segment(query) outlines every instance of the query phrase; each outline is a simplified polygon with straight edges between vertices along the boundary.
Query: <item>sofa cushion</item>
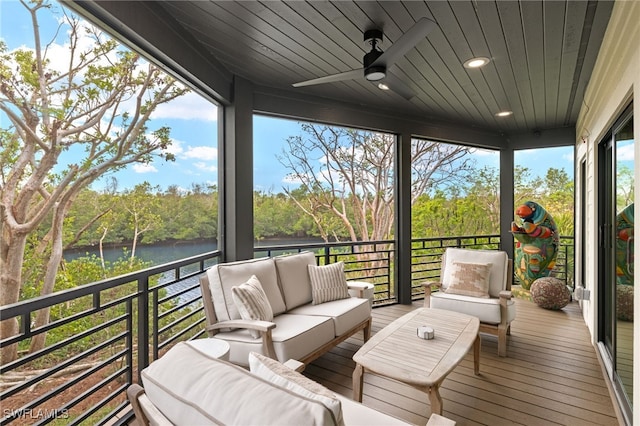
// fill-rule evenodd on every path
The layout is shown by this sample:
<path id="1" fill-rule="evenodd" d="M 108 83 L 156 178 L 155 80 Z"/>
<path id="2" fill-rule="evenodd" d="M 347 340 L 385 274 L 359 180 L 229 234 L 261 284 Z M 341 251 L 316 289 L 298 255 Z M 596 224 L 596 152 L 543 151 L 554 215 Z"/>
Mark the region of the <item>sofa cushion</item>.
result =
<path id="1" fill-rule="evenodd" d="M 275 264 L 272 258 L 254 259 L 220 264 L 212 266 L 206 273 L 209 280 L 209 285 L 216 315 L 218 321 L 224 321 L 232 319 L 242 319 L 232 297 L 232 288 L 247 282 L 253 274 L 258 278 L 268 299 L 274 315 L 278 315 L 286 310 L 286 306 L 278 285 Z"/>
<path id="2" fill-rule="evenodd" d="M 293 392 L 306 398 L 319 401 L 328 408 L 332 412 L 336 424 L 340 425 L 344 425 L 342 415 L 341 402 L 336 398 L 335 394 L 323 386 L 316 382 L 291 369 L 277 361 L 255 352 L 252 352 L 249 356 L 250 372 L 261 378 Z"/>
<path id="3" fill-rule="evenodd" d="M 289 359 L 301 360 L 318 348 L 334 339 L 334 324 L 331 318 L 320 316 L 293 315 L 286 313 L 274 317 L 273 322 L 277 325 L 272 331 L 273 344 L 277 359 L 283 362 Z M 248 366 L 248 354 L 253 351 L 263 353 L 262 339 L 254 339 L 245 328 L 229 332 L 219 333 L 215 337 L 229 342 L 230 348 L 230 361 L 239 365 Z"/>
<path id="4" fill-rule="evenodd" d="M 291 314 L 316 316 L 331 317 L 333 321 L 335 329 L 335 336 L 341 336 L 356 325 L 371 317 L 371 305 L 368 299 L 349 297 L 349 298 L 337 300 L 316 305 L 310 304 L 301 306 L 289 312 Z"/>
<path id="5" fill-rule="evenodd" d="M 231 425 L 264 424 L 292 425 L 311 424 L 319 425 L 334 424 L 332 412 L 319 402 L 306 398 L 257 377 L 242 368 L 207 355 L 184 343 L 179 343 L 141 372 L 146 394 L 152 403 L 174 424 L 194 425 L 227 424 Z"/>
<path id="6" fill-rule="evenodd" d="M 497 298 L 491 298 L 487 299 L 469 296 L 453 295 L 442 292 L 438 292 L 431 295 L 430 304 L 431 308 L 436 308 L 459 312 L 479 318 L 480 322 L 491 324 L 497 324 L 501 322 L 500 311 L 500 300 Z M 515 319 L 516 311 L 514 300 L 507 300 L 507 322 L 511 322 Z"/>
<path id="7" fill-rule="evenodd" d="M 285 256 L 279 256 L 274 258 L 281 288 L 283 293 L 287 310 L 312 302 L 312 295 L 311 286 L 308 269 L 308 265 L 316 265 L 315 254 L 311 252 L 302 252 L 297 254 Z"/>
<path id="8" fill-rule="evenodd" d="M 452 262 L 457 261 L 475 263 L 491 263 L 491 268 L 489 288 L 489 295 L 492 297 L 499 297 L 500 291 L 505 290 L 508 265 L 508 257 L 505 251 L 487 250 L 473 250 L 453 248 L 448 248 L 444 256 L 445 260 L 442 266 L 443 271 L 448 270 L 452 266 Z M 446 273 L 441 274 L 442 280 L 442 285 L 445 289 L 450 285 L 451 276 Z"/>
<path id="9" fill-rule="evenodd" d="M 273 314 L 268 300 L 257 277 L 254 275 L 245 283 L 232 288 L 232 297 L 240 313 L 242 319 L 249 320 L 273 321 Z M 260 338 L 260 332 L 256 330 L 249 330 L 253 337 Z"/>
<path id="10" fill-rule="evenodd" d="M 308 268 L 311 285 L 313 304 L 318 304 L 330 301 L 342 299 L 350 297 L 344 271 L 344 262 L 337 262 L 335 263 L 322 266 L 309 265 Z"/>
<path id="11" fill-rule="evenodd" d="M 453 261 L 451 267 L 448 271 L 450 278 L 449 286 L 444 290 L 446 293 L 485 298 L 489 298 L 489 278 L 491 270 L 491 264 L 483 263 L 470 263 L 457 261 Z"/>

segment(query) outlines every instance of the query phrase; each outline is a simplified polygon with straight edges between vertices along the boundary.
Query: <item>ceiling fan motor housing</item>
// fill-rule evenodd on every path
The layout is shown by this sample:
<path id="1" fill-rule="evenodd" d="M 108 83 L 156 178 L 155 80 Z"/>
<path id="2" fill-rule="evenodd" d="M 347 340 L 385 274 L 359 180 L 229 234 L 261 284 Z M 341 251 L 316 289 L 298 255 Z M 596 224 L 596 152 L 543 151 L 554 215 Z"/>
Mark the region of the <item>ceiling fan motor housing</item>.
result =
<path id="1" fill-rule="evenodd" d="M 377 81 L 386 77 L 386 67 L 383 65 L 371 66 L 382 54 L 383 52 L 377 48 L 377 44 L 381 42 L 383 37 L 382 31 L 377 29 L 366 30 L 364 34 L 364 40 L 370 43 L 372 50 L 366 54 L 363 59 L 364 73 L 366 79 L 370 81 Z"/>

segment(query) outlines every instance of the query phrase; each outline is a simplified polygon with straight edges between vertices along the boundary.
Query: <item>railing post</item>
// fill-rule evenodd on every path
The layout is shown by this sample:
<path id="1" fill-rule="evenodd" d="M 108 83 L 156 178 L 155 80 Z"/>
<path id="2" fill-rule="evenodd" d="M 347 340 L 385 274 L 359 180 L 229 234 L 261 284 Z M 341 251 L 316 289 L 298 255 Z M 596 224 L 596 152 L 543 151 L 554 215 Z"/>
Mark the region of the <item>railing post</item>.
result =
<path id="1" fill-rule="evenodd" d="M 138 380 L 141 380 L 140 373 L 149 363 L 149 292 L 148 285 L 149 281 L 148 277 L 142 277 L 138 279 L 138 352 Z"/>

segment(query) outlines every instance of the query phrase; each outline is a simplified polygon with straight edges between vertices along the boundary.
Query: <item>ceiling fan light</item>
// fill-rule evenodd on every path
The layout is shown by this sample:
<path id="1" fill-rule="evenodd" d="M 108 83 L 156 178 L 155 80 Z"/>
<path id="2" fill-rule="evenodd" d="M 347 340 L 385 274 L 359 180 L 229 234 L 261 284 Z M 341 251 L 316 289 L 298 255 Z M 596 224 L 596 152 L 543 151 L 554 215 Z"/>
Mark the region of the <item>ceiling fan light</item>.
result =
<path id="1" fill-rule="evenodd" d="M 385 91 L 390 89 L 388 85 L 384 83 L 378 83 L 378 88 L 382 90 L 386 90 Z"/>
<path id="2" fill-rule="evenodd" d="M 386 70 L 384 66 L 374 66 L 365 69 L 365 78 L 370 81 L 378 81 L 382 79 L 386 76 Z"/>
<path id="3" fill-rule="evenodd" d="M 511 111 L 502 111 L 495 114 L 495 115 L 499 117 L 506 117 L 511 115 L 514 113 Z"/>
<path id="4" fill-rule="evenodd" d="M 483 66 L 489 63 L 490 59 L 486 57 L 476 57 L 468 60 L 464 62 L 463 66 L 466 68 L 478 68 Z"/>

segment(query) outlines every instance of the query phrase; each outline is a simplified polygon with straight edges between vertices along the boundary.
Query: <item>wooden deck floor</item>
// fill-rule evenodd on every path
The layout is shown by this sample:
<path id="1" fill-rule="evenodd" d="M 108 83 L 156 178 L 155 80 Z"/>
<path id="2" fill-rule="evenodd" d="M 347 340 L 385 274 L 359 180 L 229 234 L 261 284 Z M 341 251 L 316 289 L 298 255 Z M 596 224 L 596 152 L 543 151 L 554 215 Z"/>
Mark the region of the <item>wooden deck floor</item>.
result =
<path id="1" fill-rule="evenodd" d="M 572 303 L 561 311 L 549 311 L 538 307 L 532 302 L 517 300 L 517 318 L 512 324 L 512 332 L 508 342 L 508 358 L 497 357 L 497 337 L 482 334 L 480 377 L 473 374 L 472 350 L 462 362 L 445 380 L 441 388 L 445 416 L 465 425 L 618 425 L 612 401 L 601 368 L 577 303 Z M 431 412 L 427 395 L 407 385 L 371 374 L 365 374 L 363 404 L 416 424 L 425 424 Z M 304 374 L 334 391 L 348 397 L 352 396 L 353 355 L 362 344 L 362 335 L 359 333 L 308 366 Z M 411 305 L 396 305 L 373 309 L 373 334 L 404 313 L 423 305 L 421 301 Z"/>

